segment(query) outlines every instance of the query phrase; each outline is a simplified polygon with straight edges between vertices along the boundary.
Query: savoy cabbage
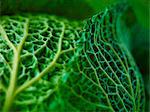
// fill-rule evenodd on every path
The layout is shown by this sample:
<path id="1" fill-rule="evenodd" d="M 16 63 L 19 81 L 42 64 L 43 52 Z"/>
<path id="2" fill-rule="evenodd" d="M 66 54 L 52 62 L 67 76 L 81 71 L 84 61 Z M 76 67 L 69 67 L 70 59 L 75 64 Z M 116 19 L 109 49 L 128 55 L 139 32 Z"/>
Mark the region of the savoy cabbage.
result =
<path id="1" fill-rule="evenodd" d="M 0 109 L 6 112 L 10 110 L 12 111 L 31 112 L 80 112 L 92 111 L 109 112 L 139 112 L 144 111 L 144 90 L 141 75 L 136 66 L 132 56 L 120 40 L 119 25 L 121 13 L 123 9 L 119 6 L 108 8 L 106 10 L 92 17 L 84 23 L 76 21 L 70 21 L 60 17 L 45 15 L 30 15 L 2 16 L 0 22 L 0 97 L 1 104 Z"/>

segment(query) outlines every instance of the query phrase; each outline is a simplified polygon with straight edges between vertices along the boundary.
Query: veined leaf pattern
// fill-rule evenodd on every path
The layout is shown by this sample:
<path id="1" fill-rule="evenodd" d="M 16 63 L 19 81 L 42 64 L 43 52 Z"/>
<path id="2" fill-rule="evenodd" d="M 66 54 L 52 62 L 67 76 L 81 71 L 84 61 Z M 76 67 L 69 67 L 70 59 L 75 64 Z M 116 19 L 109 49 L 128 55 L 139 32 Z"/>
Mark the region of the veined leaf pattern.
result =
<path id="1" fill-rule="evenodd" d="M 5 16 L 1 17 L 0 28 L 0 92 L 1 96 L 0 101 L 3 102 L 0 108 L 4 105 L 4 112 L 9 110 L 12 105 L 11 111 L 22 111 L 20 112 L 35 111 L 52 111 L 59 112 L 98 111 L 103 112 L 107 111 L 114 112 L 118 111 L 121 112 L 127 112 L 144 111 L 144 90 L 141 75 L 136 66 L 132 57 L 127 49 L 123 45 L 119 39 L 120 33 L 118 33 L 120 27 L 118 26 L 123 8 L 116 6 L 115 7 L 111 7 L 87 20 L 83 29 L 82 28 L 83 24 L 80 22 L 72 22 L 62 18 L 48 15 L 27 15 Z"/>
<path id="2" fill-rule="evenodd" d="M 75 82 L 70 86 L 72 90 L 81 97 L 81 96 L 90 103 L 94 102 L 92 110 L 104 111 L 127 112 L 139 112 L 144 111 L 144 90 L 141 75 L 137 68 L 133 59 L 129 52 L 121 41 L 120 39 L 120 35 L 119 31 L 120 27 L 118 26 L 123 9 L 119 6 L 115 8 L 108 8 L 103 12 L 90 18 L 85 24 L 84 29 L 82 33 L 82 37 L 77 45 L 82 49 L 77 49 L 78 58 L 73 59 L 75 64 L 73 68 L 79 68 L 75 70 L 73 69 L 69 70 L 70 71 L 72 70 L 72 74 L 75 73 L 77 74 L 80 73 L 80 75 L 76 75 L 76 78 L 79 77 L 80 81 Z M 91 111 L 91 107 L 86 107 L 86 111 Z M 85 106 L 81 107 L 84 108 Z"/>

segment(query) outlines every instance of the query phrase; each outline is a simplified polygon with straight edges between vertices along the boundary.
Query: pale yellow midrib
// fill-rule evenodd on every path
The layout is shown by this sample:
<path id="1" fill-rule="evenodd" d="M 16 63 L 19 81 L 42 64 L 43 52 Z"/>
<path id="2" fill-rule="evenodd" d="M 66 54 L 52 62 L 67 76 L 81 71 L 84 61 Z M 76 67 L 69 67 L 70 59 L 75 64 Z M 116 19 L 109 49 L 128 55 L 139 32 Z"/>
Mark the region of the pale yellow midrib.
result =
<path id="1" fill-rule="evenodd" d="M 6 33 L 2 27 L 1 25 L 0 28 L 4 37 L 4 38 L 10 47 L 11 48 L 13 49 L 14 55 L 13 63 L 13 67 L 10 77 L 10 81 L 6 94 L 5 101 L 4 105 L 3 110 L 5 112 L 9 111 L 9 109 L 13 101 L 14 97 L 14 92 L 16 87 L 16 83 L 18 70 L 20 58 L 20 54 L 24 43 L 27 37 L 28 33 L 28 27 L 29 21 L 30 20 L 26 19 L 26 23 L 24 25 L 24 34 L 23 38 L 17 48 L 16 48 L 8 38 Z"/>

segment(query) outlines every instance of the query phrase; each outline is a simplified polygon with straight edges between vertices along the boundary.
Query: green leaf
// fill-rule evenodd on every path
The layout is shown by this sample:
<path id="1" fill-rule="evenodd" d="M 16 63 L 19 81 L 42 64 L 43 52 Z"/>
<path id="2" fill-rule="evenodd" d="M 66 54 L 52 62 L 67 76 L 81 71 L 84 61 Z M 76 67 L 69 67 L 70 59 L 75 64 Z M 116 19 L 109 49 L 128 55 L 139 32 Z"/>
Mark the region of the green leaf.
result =
<path id="1" fill-rule="evenodd" d="M 88 20 L 86 24 L 82 33 L 82 38 L 79 44 L 79 48 L 77 52 L 79 57 L 75 58 L 72 68 L 79 68 L 75 70 L 74 69 L 68 70 L 68 72 L 72 71 L 70 75 L 74 74 L 74 76 L 78 81 L 75 80 L 69 87 L 71 87 L 71 90 L 74 90 L 73 94 L 87 101 L 84 105 L 90 104 L 91 106 L 85 106 L 84 111 L 91 111 L 91 107 L 93 110 L 104 111 L 112 111 L 116 112 L 121 111 L 130 112 L 128 111 L 134 112 L 139 111 L 137 112 L 144 111 L 144 107 L 145 103 L 144 96 L 144 89 L 142 80 L 141 75 L 131 55 L 127 49 L 124 45 L 121 40 L 122 32 L 119 32 L 122 26 L 120 28 L 120 17 L 123 12 L 122 11 L 125 4 L 116 8 L 108 9 L 101 13 L 92 17 L 92 18 Z M 72 78 L 69 79 L 72 81 Z M 77 105 L 78 108 L 78 104 Z"/>
<path id="2" fill-rule="evenodd" d="M 1 83 L 5 88 L 8 88 L 6 94 L 4 110 L 9 108 L 12 102 L 23 105 L 24 104 L 28 105 L 29 104 L 33 104 L 37 103 L 38 106 L 40 102 L 41 103 L 53 93 L 57 87 L 59 80 L 61 74 L 63 69 L 63 64 L 67 63 L 70 58 L 73 54 L 73 51 L 75 47 L 74 39 L 75 40 L 79 38 L 77 31 L 81 27 L 77 27 L 79 23 L 73 22 L 68 22 L 67 20 L 59 18 L 52 16 L 42 15 L 32 16 L 28 15 L 22 16 L 17 16 L 4 16 L 1 18 L 0 33 L 0 47 L 1 65 L 0 69 Z M 14 97 L 18 97 L 18 100 L 14 102 Z M 20 106 L 24 111 L 28 107 L 23 108 Z M 18 106 L 15 108 L 20 110 Z M 24 93 L 21 92 L 26 89 Z M 36 106 L 32 108 L 38 108 Z M 34 85 L 34 83 L 38 83 Z"/>
<path id="3" fill-rule="evenodd" d="M 120 111 L 144 111 L 145 99 L 142 78 L 140 73 L 132 57 L 129 52 L 124 46 L 120 40 L 119 25 L 120 17 L 123 12 L 125 4 L 124 4 L 111 7 L 87 20 L 84 28 L 82 22 L 78 21 L 69 21 L 64 18 L 41 14 L 37 15 L 27 15 L 5 16 L 1 16 L 0 27 L 0 78 L 1 76 L 0 85 L 0 100 L 2 103 L 0 107 L 5 112 L 9 111 L 34 112 L 45 112 L 49 111 L 56 112 L 68 112 L 97 111 L 106 111 L 111 112 Z"/>

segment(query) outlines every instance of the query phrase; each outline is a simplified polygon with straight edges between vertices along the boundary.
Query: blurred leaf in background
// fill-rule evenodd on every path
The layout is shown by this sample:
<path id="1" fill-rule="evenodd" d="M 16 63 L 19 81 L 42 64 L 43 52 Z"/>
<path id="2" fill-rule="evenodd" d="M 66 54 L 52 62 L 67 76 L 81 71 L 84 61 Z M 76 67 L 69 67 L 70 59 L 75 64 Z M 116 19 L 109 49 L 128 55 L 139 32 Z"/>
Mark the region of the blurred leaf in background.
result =
<path id="1" fill-rule="evenodd" d="M 75 19 L 84 19 L 89 17 L 93 15 L 102 10 L 108 6 L 114 3 L 119 0 L 36 0 L 36 2 L 32 0 L 5 0 L 1 1 L 1 14 L 4 15 L 20 13 L 24 12 L 25 14 L 26 12 L 39 13 L 41 12 L 53 14 L 61 16 L 63 16 Z"/>
<path id="2" fill-rule="evenodd" d="M 140 24 L 144 27 L 149 28 L 150 26 L 149 18 L 150 14 L 150 1 L 148 0 L 128 0 L 131 4 L 135 13 L 138 20 Z"/>
<path id="3" fill-rule="evenodd" d="M 150 100 L 149 102 L 150 96 L 150 86 L 149 88 L 150 82 L 150 48 L 150 1 L 148 0 L 128 0 L 132 7 L 132 9 L 134 13 L 136 18 L 135 18 L 134 22 L 131 22 L 131 25 L 129 29 L 130 30 L 131 38 L 130 40 L 131 44 L 131 51 L 140 70 L 143 75 L 144 82 L 145 86 L 146 102 L 146 110 L 144 111 L 149 112 L 150 110 Z"/>

